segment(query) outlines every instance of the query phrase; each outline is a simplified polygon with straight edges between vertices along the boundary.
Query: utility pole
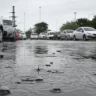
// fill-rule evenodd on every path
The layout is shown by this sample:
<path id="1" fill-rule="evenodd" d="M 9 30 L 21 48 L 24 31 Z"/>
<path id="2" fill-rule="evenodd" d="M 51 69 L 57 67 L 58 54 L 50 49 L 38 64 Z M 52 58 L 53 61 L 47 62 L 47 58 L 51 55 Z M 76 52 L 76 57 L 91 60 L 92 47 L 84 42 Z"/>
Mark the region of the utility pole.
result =
<path id="1" fill-rule="evenodd" d="M 74 19 L 76 22 L 77 16 L 77 12 L 74 12 Z"/>
<path id="2" fill-rule="evenodd" d="M 56 32 L 57 30 L 58 22 L 56 18 Z"/>
<path id="3" fill-rule="evenodd" d="M 16 18 L 15 13 L 15 6 L 12 6 L 12 12 L 11 12 L 12 14 L 11 18 L 12 16 L 12 26 L 15 27 L 16 27 L 16 23 L 15 18 Z"/>
<path id="4" fill-rule="evenodd" d="M 43 7 L 39 7 L 39 22 L 41 22 L 41 8 Z"/>
<path id="5" fill-rule="evenodd" d="M 25 31 L 25 16 L 26 14 L 24 12 L 24 33 Z"/>

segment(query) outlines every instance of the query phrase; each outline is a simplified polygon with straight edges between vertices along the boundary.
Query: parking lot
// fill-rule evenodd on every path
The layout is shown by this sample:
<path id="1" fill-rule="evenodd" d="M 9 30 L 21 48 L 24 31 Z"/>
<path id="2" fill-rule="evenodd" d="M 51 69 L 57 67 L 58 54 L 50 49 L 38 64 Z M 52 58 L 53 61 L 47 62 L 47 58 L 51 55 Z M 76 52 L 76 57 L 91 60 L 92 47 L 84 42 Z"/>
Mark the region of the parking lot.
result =
<path id="1" fill-rule="evenodd" d="M 4 55 L 4 57 L 0 59 L 0 85 L 2 85 L 6 86 L 10 89 L 11 93 L 7 96 L 96 96 L 96 41 L 67 41 L 59 40 L 61 41 L 47 40 L 21 40 L 23 41 L 9 42 L 4 42 L 0 43 L 0 55 Z M 38 77 L 42 78 L 42 81 L 36 81 L 36 78 L 40 78 Z M 59 92 L 53 89 L 55 88 L 60 89 Z"/>

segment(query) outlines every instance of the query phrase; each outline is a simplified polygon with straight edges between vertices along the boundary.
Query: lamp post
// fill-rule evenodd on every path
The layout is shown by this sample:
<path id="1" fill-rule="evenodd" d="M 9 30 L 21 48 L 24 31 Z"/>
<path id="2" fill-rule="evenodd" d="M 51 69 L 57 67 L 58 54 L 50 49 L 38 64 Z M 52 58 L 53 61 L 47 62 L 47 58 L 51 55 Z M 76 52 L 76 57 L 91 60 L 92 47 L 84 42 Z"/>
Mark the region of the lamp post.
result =
<path id="1" fill-rule="evenodd" d="M 77 12 L 74 12 L 74 19 L 76 22 L 77 16 Z"/>
<path id="2" fill-rule="evenodd" d="M 41 22 L 41 9 L 42 7 L 40 5 L 39 10 L 39 22 Z"/>
<path id="3" fill-rule="evenodd" d="M 26 14 L 24 12 L 24 33 L 25 31 L 25 16 Z"/>

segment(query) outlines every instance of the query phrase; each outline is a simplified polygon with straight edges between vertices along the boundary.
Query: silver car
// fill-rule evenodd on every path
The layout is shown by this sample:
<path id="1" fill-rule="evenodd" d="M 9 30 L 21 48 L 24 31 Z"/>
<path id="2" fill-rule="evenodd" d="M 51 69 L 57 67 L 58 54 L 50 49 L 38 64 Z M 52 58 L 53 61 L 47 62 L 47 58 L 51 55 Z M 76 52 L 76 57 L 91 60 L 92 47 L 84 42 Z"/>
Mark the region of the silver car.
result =
<path id="1" fill-rule="evenodd" d="M 95 29 L 91 27 L 80 27 L 76 29 L 73 33 L 74 35 L 73 36 L 74 40 L 85 40 L 83 41 L 88 40 L 92 38 L 96 38 L 96 29 Z"/>
<path id="2" fill-rule="evenodd" d="M 60 39 L 63 40 L 64 39 L 65 40 L 69 40 L 73 39 L 73 34 L 74 30 L 68 29 L 67 30 L 63 30 L 60 34 Z"/>

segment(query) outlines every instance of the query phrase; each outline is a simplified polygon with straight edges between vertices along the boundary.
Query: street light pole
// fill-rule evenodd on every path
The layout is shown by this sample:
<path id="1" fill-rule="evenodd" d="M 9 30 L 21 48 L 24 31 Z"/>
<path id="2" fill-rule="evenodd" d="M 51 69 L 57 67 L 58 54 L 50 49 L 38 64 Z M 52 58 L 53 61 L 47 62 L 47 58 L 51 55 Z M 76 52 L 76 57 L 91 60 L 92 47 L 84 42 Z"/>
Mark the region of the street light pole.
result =
<path id="1" fill-rule="evenodd" d="M 24 33 L 25 31 L 25 12 L 24 14 Z"/>
<path id="2" fill-rule="evenodd" d="M 58 24 L 57 26 L 58 22 L 56 18 L 56 30 L 57 32 L 57 28 Z"/>
<path id="3" fill-rule="evenodd" d="M 75 15 L 74 19 L 76 22 L 77 16 L 77 12 L 74 12 L 74 17 Z"/>
<path id="4" fill-rule="evenodd" d="M 39 22 L 41 22 L 41 8 L 43 7 L 39 7 Z"/>

